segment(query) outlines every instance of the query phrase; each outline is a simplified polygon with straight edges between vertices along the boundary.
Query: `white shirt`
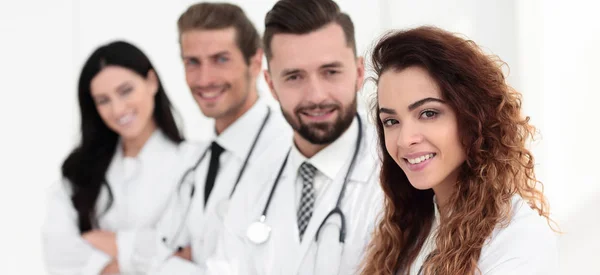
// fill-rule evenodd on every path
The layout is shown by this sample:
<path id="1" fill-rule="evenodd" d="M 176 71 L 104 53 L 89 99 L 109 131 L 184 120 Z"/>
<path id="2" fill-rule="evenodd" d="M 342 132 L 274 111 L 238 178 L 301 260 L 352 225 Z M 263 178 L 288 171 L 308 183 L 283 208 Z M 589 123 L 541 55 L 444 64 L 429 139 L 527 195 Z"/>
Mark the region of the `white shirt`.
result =
<path id="1" fill-rule="evenodd" d="M 154 228 L 166 207 L 171 194 L 174 190 L 180 173 L 179 167 L 187 155 L 180 146 L 169 140 L 160 130 L 156 130 L 145 144 L 137 157 L 124 157 L 120 141 L 105 176 L 113 194 L 113 204 L 104 214 L 109 197 L 107 187 L 101 190 L 97 203 L 98 212 L 104 213 L 98 217 L 99 229 L 117 232 L 118 260 L 122 273 L 132 272 L 137 269 L 136 255 L 153 249 L 152 244 L 156 236 Z M 46 219 L 42 229 L 44 258 L 49 274 L 99 274 L 111 260 L 110 256 L 93 247 L 82 238 L 78 228 L 77 213 L 71 202 L 71 184 L 65 179 L 51 187 L 48 194 Z"/>
<path id="2" fill-rule="evenodd" d="M 557 237 L 548 224 L 546 220 L 535 211 L 519 196 L 515 195 L 512 200 L 512 218 L 506 227 L 498 226 L 483 246 L 478 263 L 478 267 L 484 275 L 541 275 L 558 274 L 558 260 Z M 416 259 L 411 266 L 411 275 L 416 275 L 426 258 L 435 248 L 435 237 L 439 227 L 440 217 L 438 209 L 436 204 L 435 208 L 435 218 L 431 232 Z"/>
<path id="3" fill-rule="evenodd" d="M 233 274 L 237 275 L 262 274 L 286 274 L 354 274 L 362 257 L 376 223 L 377 216 L 382 206 L 382 192 L 378 184 L 379 164 L 375 146 L 374 129 L 367 126 L 363 119 L 363 140 L 356 164 L 350 176 L 345 195 L 340 207 L 346 218 L 346 234 L 345 243 L 339 244 L 339 227 L 329 225 L 323 230 L 317 230 L 327 215 L 335 206 L 350 158 L 342 159 L 343 167 L 335 169 L 335 180 L 320 185 L 318 200 L 302 241 L 298 237 L 297 214 L 297 171 L 299 163 L 292 164 L 303 159 L 289 160 L 279 179 L 266 215 L 266 223 L 271 229 L 270 237 L 264 244 L 255 244 L 249 241 L 245 233 L 249 225 L 257 221 L 261 215 L 273 187 L 277 175 L 293 143 L 291 139 L 277 143 L 273 143 L 261 170 L 254 170 L 251 180 L 240 182 L 239 190 L 233 197 L 224 224 L 224 228 L 219 232 L 217 250 L 212 257 L 208 258 L 205 265 L 192 269 L 180 268 L 176 274 Z M 357 131 L 354 124 L 338 141 L 345 147 L 334 150 L 323 150 L 319 152 L 328 155 L 318 157 L 325 159 L 336 159 L 348 151 L 352 154 Z M 328 223 L 339 224 L 340 218 L 336 215 L 328 219 Z M 321 233 L 318 245 L 315 241 L 317 231 Z M 322 169 L 331 172 L 326 164 Z M 338 270 L 332 273 L 327 270 Z"/>
<path id="4" fill-rule="evenodd" d="M 317 170 L 314 177 L 313 184 L 315 191 L 315 207 L 317 206 L 324 191 L 339 173 L 345 173 L 348 171 L 340 171 L 347 161 L 352 158 L 355 144 L 357 137 L 358 126 L 355 119 L 350 126 L 339 138 L 309 159 L 307 158 L 298 150 L 296 146 L 292 146 L 290 153 L 288 164 L 290 173 L 290 178 L 294 178 L 293 172 L 296 171 L 296 187 L 295 191 L 297 199 L 296 204 L 297 209 L 299 209 L 303 184 L 303 180 L 298 173 L 300 167 L 305 161 L 313 165 Z"/>
<path id="5" fill-rule="evenodd" d="M 268 106 L 264 100 L 259 98 L 257 102 L 245 113 L 214 139 L 225 150 L 219 158 L 220 164 L 215 182 L 205 208 L 204 205 L 204 188 L 210 160 L 210 150 L 196 169 L 195 177 L 196 192 L 190 203 L 187 190 L 179 191 L 180 197 L 173 199 L 168 214 L 161 220 L 161 232 L 168 238 L 172 238 L 180 226 L 187 206 L 191 203 L 190 210 L 184 222 L 182 234 L 176 240 L 176 246 L 184 247 L 191 245 L 193 254 L 192 259 L 194 263 L 184 261 L 187 265 L 203 264 L 207 256 L 213 253 L 217 241 L 216 236 L 222 228 L 222 219 L 225 214 L 231 193 L 243 164 L 261 127 L 270 107 L 270 115 L 249 160 L 243 176 L 245 178 L 251 169 L 260 164 L 255 161 L 265 157 L 261 155 L 268 149 L 273 141 L 280 138 L 291 139 L 292 133 L 291 127 L 286 123 L 280 111 Z M 158 254 L 153 260 L 153 271 L 161 270 L 161 274 L 178 274 L 171 269 L 172 262 L 183 262 L 180 258 L 172 257 L 175 247 L 171 247 L 160 241 Z M 198 157 L 204 149 L 210 147 L 211 141 L 196 145 L 201 150 L 196 150 Z"/>

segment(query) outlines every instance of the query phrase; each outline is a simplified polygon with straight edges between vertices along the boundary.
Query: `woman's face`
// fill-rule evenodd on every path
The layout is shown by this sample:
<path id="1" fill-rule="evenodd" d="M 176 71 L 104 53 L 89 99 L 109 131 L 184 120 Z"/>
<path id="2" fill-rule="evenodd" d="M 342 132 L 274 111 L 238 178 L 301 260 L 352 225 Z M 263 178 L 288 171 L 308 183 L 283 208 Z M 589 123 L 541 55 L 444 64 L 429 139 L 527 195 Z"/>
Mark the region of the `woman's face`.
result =
<path id="1" fill-rule="evenodd" d="M 424 190 L 432 188 L 437 195 L 441 192 L 448 192 L 456 182 L 459 168 L 466 158 L 464 149 L 460 142 L 456 114 L 444 101 L 440 89 L 435 81 L 426 70 L 420 67 L 410 67 L 400 71 L 391 69 L 384 72 L 379 78 L 378 89 L 379 118 L 384 130 L 385 144 L 387 151 L 397 164 L 403 170 L 411 184 L 417 189 Z"/>
<path id="2" fill-rule="evenodd" d="M 98 73 L 92 80 L 90 85 L 92 97 L 95 103 L 98 113 L 106 125 L 111 129 L 117 133 L 124 139 L 135 139 L 145 133 L 153 131 L 155 126 L 152 115 L 154 110 L 154 97 L 158 88 L 158 82 L 156 76 L 152 70 L 145 79 L 133 71 L 123 67 L 117 66 L 107 66 Z"/>

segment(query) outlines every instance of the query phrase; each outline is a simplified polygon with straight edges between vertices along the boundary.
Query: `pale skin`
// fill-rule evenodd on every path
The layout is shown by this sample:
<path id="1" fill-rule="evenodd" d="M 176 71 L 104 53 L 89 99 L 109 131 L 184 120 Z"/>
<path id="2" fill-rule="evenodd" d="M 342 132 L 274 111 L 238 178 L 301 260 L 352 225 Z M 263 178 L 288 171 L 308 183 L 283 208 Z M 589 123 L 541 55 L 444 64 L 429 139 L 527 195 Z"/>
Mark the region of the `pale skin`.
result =
<path id="1" fill-rule="evenodd" d="M 346 42 L 343 30 L 338 24 L 333 23 L 311 33 L 301 35 L 289 34 L 275 34 L 271 43 L 272 57 L 269 63 L 269 70 L 264 71 L 264 76 L 273 96 L 279 103 L 284 111 L 291 113 L 299 106 L 309 104 L 321 104 L 337 102 L 347 107 L 356 95 L 358 88 L 362 86 L 364 75 L 364 63 L 362 58 L 357 58 L 352 48 Z M 294 131 L 294 142 L 299 151 L 308 158 L 312 157 L 329 144 L 314 144 L 302 137 L 298 132 Z M 333 123 L 340 114 L 338 109 L 325 116 L 313 116 L 309 114 L 300 114 L 302 120 L 310 123 L 319 122 Z M 296 124 L 299 118 L 295 116 Z"/>
<path id="2" fill-rule="evenodd" d="M 412 185 L 419 190 L 433 189 L 441 215 L 445 217 L 445 207 L 450 196 L 455 189 L 460 165 L 465 162 L 466 156 L 459 138 L 458 125 L 456 114 L 443 98 L 442 93 L 437 84 L 425 69 L 418 67 L 410 67 L 400 71 L 392 69 L 386 71 L 380 76 L 378 86 L 379 118 L 384 127 L 386 150 L 404 172 Z M 422 156 L 428 156 L 427 160 L 420 160 L 418 164 L 409 163 Z"/>
<path id="3" fill-rule="evenodd" d="M 236 42 L 236 33 L 233 27 L 216 30 L 192 30 L 184 31 L 181 35 L 181 53 L 186 75 L 186 81 L 197 103 L 204 115 L 215 119 L 215 130 L 217 134 L 221 133 L 252 107 L 258 98 L 256 82 L 262 66 L 262 50 L 258 49 L 247 64 L 242 52 Z"/>
<path id="4" fill-rule="evenodd" d="M 256 85 L 257 78 L 261 71 L 263 54 L 262 49 L 258 49 L 247 64 L 242 52 L 236 42 L 236 31 L 232 26 L 224 29 L 214 30 L 202 30 L 198 29 L 185 31 L 181 34 L 181 55 L 185 70 L 186 81 L 197 103 L 204 115 L 215 119 L 215 132 L 219 135 L 252 107 L 258 99 L 258 93 Z M 192 251 L 189 245 L 174 253 L 174 256 L 190 261 L 192 257 Z M 214 98 L 206 98 L 213 94 L 219 94 Z"/>
<path id="5" fill-rule="evenodd" d="M 107 66 L 93 78 L 90 84 L 91 94 L 99 114 L 106 125 L 121 137 L 124 155 L 128 157 L 136 157 L 157 127 L 152 117 L 154 105 L 154 97 L 158 88 L 158 82 L 155 72 L 150 70 L 147 76 L 143 77 L 126 68 L 115 66 Z M 97 229 L 82 234 L 82 238 L 96 248 L 114 258 L 104 269 L 101 274 L 115 274 L 119 272 L 119 266 L 117 260 L 118 249 L 116 239 L 116 233 L 110 231 Z M 121 123 L 124 119 L 128 123 Z"/>

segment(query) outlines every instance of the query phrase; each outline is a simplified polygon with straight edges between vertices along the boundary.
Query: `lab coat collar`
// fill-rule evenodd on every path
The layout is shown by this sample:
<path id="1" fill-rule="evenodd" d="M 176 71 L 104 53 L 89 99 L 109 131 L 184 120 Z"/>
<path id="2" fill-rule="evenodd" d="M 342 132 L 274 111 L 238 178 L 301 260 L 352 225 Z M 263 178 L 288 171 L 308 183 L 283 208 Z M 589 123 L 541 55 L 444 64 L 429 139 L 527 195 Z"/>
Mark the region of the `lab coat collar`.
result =
<path id="1" fill-rule="evenodd" d="M 268 109 L 266 102 L 260 98 L 258 99 L 251 108 L 227 128 L 221 134 L 216 137 L 215 141 L 227 151 L 232 152 L 235 157 L 241 160 L 245 159 L 251 147 L 263 121 L 265 119 Z"/>
<path id="2" fill-rule="evenodd" d="M 326 176 L 330 180 L 335 179 L 339 172 L 345 172 L 340 170 L 352 157 L 357 137 L 358 126 L 355 118 L 350 126 L 339 138 L 309 159 L 308 159 L 302 154 L 294 144 L 291 154 L 290 154 L 292 167 L 294 167 L 294 171 L 297 171 L 302 163 L 306 161 L 316 167 L 318 171 Z"/>
<path id="3" fill-rule="evenodd" d="M 119 138 L 115 154 L 115 158 L 120 159 L 129 158 L 134 159 L 138 161 L 142 161 L 147 159 L 157 151 L 155 150 L 162 148 L 167 144 L 171 144 L 173 142 L 168 139 L 166 135 L 161 130 L 157 128 L 151 135 L 143 146 L 140 151 L 136 157 L 126 157 L 124 156 L 122 140 L 123 139 Z"/>
<path id="4" fill-rule="evenodd" d="M 107 171 L 107 179 L 111 185 L 121 181 L 128 181 L 132 178 L 138 175 L 142 166 L 152 160 L 155 160 L 160 153 L 170 151 L 169 147 L 176 146 L 161 130 L 157 128 L 146 142 L 136 157 L 125 157 L 123 150 L 123 145 L 120 137 L 114 155 Z M 126 159 L 131 160 L 131 162 L 136 164 L 128 169 L 125 168 Z M 127 173 L 125 172 L 130 169 L 133 169 L 133 172 Z"/>

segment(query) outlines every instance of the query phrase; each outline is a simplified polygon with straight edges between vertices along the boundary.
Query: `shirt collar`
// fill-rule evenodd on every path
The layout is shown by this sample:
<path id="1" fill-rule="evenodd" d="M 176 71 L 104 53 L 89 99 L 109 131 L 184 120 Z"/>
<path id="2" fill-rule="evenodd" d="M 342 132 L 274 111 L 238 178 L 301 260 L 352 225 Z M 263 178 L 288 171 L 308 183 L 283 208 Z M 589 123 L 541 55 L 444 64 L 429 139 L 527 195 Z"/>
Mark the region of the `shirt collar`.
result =
<path id="1" fill-rule="evenodd" d="M 163 149 L 164 145 L 172 143 L 161 130 L 157 128 L 151 135 L 146 142 L 142 147 L 140 151 L 136 157 L 130 157 L 139 161 L 142 161 L 153 155 L 153 151 L 159 150 L 159 151 Z M 124 154 L 123 147 L 122 139 L 119 137 L 115 154 L 115 158 L 121 159 L 126 158 Z"/>
<path id="2" fill-rule="evenodd" d="M 292 168 L 297 171 L 302 163 L 306 161 L 316 167 L 318 171 L 329 179 L 333 181 L 340 172 L 347 172 L 345 171 L 340 171 L 350 160 L 353 155 L 355 148 L 355 144 L 357 139 L 358 123 L 356 119 L 354 119 L 350 126 L 339 138 L 309 159 L 302 155 L 295 145 L 292 148 L 290 155 L 290 162 Z"/>
<path id="3" fill-rule="evenodd" d="M 216 142 L 227 151 L 232 152 L 234 156 L 242 160 L 245 159 L 251 147 L 263 121 L 267 113 L 267 104 L 260 97 L 249 110 L 228 127 L 219 135 L 215 139 Z"/>

